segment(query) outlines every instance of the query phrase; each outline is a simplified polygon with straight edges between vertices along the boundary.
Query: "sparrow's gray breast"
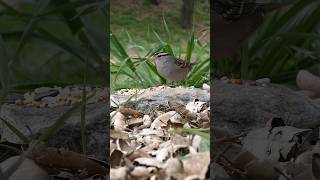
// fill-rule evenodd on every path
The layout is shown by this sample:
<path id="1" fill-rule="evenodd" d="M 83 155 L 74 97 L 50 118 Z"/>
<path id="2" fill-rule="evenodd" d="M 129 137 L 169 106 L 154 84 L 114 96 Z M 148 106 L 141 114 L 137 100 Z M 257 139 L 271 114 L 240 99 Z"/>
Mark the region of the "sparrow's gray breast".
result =
<path id="1" fill-rule="evenodd" d="M 163 77 L 169 80 L 175 81 L 176 80 L 181 80 L 185 79 L 186 76 L 190 70 L 191 69 L 186 67 L 184 68 L 183 68 L 179 66 L 175 63 L 175 58 L 169 55 L 166 55 L 162 56 L 157 56 L 155 61 L 156 63 L 156 67 L 159 74 Z"/>

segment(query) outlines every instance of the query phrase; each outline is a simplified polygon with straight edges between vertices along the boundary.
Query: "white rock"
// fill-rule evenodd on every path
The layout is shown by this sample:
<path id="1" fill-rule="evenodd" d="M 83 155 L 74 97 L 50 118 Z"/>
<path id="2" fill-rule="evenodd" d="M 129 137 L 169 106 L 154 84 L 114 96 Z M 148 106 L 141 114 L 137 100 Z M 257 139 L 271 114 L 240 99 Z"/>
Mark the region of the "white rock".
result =
<path id="1" fill-rule="evenodd" d="M 256 80 L 257 83 L 266 84 L 271 82 L 270 78 L 263 78 Z"/>
<path id="2" fill-rule="evenodd" d="M 224 76 L 219 79 L 221 80 L 229 80 L 229 78 L 225 76 Z"/>
<path id="3" fill-rule="evenodd" d="M 44 93 L 49 91 L 53 89 L 54 88 L 46 87 L 41 87 L 37 88 L 33 91 L 38 94 L 40 93 Z"/>
<path id="4" fill-rule="evenodd" d="M 318 96 L 320 96 L 320 78 L 317 76 L 305 70 L 301 70 L 297 75 L 296 80 L 297 85 L 300 89 L 305 90 L 311 91 L 315 93 Z"/>
<path id="5" fill-rule="evenodd" d="M 209 91 L 210 91 L 210 85 L 206 84 L 205 82 L 202 87 L 202 89 Z"/>
<path id="6" fill-rule="evenodd" d="M 307 90 L 301 90 L 296 92 L 307 97 L 311 98 L 315 98 L 317 96 L 315 92 Z"/>
<path id="7" fill-rule="evenodd" d="M 46 180 L 49 178 L 47 172 L 39 166 L 32 160 L 27 158 L 27 159 L 24 160 L 16 170 L 10 177 L 9 180 Z M 19 158 L 19 156 L 13 156 L 1 163 L 0 167 L 3 172 L 10 168 Z"/>

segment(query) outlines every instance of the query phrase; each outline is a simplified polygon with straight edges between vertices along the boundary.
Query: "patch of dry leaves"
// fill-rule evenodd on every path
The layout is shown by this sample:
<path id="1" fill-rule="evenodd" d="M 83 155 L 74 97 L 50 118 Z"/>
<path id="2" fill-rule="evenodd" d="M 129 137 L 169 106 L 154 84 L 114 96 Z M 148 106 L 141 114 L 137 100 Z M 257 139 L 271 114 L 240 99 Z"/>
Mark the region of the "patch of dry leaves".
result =
<path id="1" fill-rule="evenodd" d="M 209 109 L 206 103 L 195 100 L 186 105 L 175 102 L 168 102 L 168 106 L 165 110 L 156 112 L 154 115 L 148 115 L 126 107 L 121 107 L 111 113 L 112 127 L 110 139 L 110 164 L 111 162 L 110 177 L 111 180 L 138 179 L 152 179 L 156 180 L 169 179 L 185 180 L 198 179 L 207 179 L 210 160 L 209 148 L 205 151 L 201 149 L 203 137 L 198 135 L 182 131 L 178 132 L 180 130 L 193 128 L 197 130 L 204 129 L 209 129 Z"/>
<path id="2" fill-rule="evenodd" d="M 237 135 L 232 135 L 226 130 L 214 127 L 213 131 L 215 138 L 213 143 L 215 148 L 211 158 L 215 161 L 211 162 L 211 178 L 218 180 L 251 180 L 255 179 L 264 180 L 320 180 L 320 148 L 319 133 L 310 129 L 300 129 L 290 126 L 286 126 L 284 122 L 281 118 L 273 118 L 267 123 L 266 127 L 254 129 L 245 134 Z"/>

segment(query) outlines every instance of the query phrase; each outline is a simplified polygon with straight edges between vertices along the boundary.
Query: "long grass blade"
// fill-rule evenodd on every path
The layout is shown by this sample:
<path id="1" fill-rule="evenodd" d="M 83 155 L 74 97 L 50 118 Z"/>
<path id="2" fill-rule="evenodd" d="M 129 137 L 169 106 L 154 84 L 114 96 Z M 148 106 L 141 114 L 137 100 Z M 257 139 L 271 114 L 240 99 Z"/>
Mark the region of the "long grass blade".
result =
<path id="1" fill-rule="evenodd" d="M 59 118 L 58 118 L 52 126 L 37 139 L 40 141 L 45 141 L 59 128 L 67 121 L 70 116 L 71 118 L 72 113 L 81 107 L 84 102 L 81 101 L 76 103 L 67 111 Z M 87 101 L 93 97 L 95 93 L 94 91 L 92 94 L 86 97 L 86 101 Z"/>
<path id="2" fill-rule="evenodd" d="M 26 27 L 20 39 L 17 49 L 16 49 L 14 54 L 15 54 L 13 59 L 10 61 L 10 65 L 13 66 L 19 59 L 19 55 L 25 44 L 26 44 L 27 40 L 32 33 L 36 27 L 39 20 L 40 19 L 35 17 L 42 12 L 48 6 L 50 2 L 50 0 L 43 0 L 38 3 L 38 8 L 33 15 L 30 21 Z"/>
<path id="3" fill-rule="evenodd" d="M 167 35 L 168 41 L 168 43 L 171 43 L 172 38 L 171 37 L 171 33 L 169 28 L 166 22 L 164 15 L 162 17 L 165 30 Z"/>
<path id="4" fill-rule="evenodd" d="M 180 132 L 185 132 L 193 134 L 198 135 L 208 140 L 210 140 L 210 133 L 206 130 L 197 129 L 193 128 L 180 128 L 173 130 L 173 132 L 182 133 Z"/>
<path id="5" fill-rule="evenodd" d="M 29 143 L 29 139 L 19 130 L 13 125 L 3 118 L 1 116 L 0 119 L 14 134 L 24 143 L 27 144 Z"/>
<path id="6" fill-rule="evenodd" d="M 115 35 L 111 33 L 110 35 L 110 39 L 112 43 L 112 44 L 117 50 L 122 57 L 122 59 L 126 59 L 128 58 L 127 62 L 126 60 L 126 64 L 134 73 L 136 70 L 136 68 L 135 68 L 133 63 L 131 59 L 125 50 L 125 49 L 118 40 L 116 36 Z"/>
<path id="7" fill-rule="evenodd" d="M 9 59 L 7 51 L 4 40 L 3 39 L 1 33 L 0 36 L 0 74 L 1 88 L 3 89 L 7 87 L 9 79 L 9 72 L 8 67 Z"/>
<path id="8" fill-rule="evenodd" d="M 194 33 L 195 32 L 192 32 L 189 40 L 187 45 L 186 52 L 186 57 L 185 59 L 187 63 L 189 63 L 191 59 L 192 54 L 194 47 L 195 40 Z"/>

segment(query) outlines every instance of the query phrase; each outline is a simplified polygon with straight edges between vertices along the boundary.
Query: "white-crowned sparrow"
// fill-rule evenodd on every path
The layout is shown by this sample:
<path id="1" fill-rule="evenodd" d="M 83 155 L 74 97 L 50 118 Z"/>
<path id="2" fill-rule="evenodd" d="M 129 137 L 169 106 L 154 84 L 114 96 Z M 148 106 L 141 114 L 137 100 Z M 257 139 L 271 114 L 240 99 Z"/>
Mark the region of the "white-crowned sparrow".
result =
<path id="1" fill-rule="evenodd" d="M 189 72 L 191 71 L 193 63 L 188 63 L 184 60 L 174 57 L 171 55 L 167 53 L 163 52 L 158 52 L 154 54 L 155 64 L 156 62 L 156 68 L 159 74 L 164 78 L 168 80 L 175 81 L 180 80 L 184 80 Z"/>

